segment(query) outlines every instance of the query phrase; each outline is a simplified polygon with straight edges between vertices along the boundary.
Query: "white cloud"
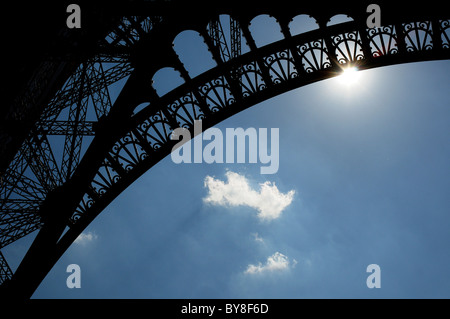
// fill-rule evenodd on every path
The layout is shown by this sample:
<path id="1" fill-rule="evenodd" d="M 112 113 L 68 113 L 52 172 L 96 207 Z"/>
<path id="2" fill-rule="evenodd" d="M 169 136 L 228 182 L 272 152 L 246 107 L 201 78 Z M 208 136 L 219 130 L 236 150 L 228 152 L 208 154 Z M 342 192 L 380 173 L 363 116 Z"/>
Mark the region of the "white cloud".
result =
<path id="1" fill-rule="evenodd" d="M 279 252 L 276 253 L 268 257 L 265 264 L 259 263 L 256 265 L 250 264 L 247 268 L 244 273 L 252 275 L 255 274 L 260 274 L 270 272 L 277 272 L 284 271 L 288 270 L 291 266 L 291 264 L 288 257 L 284 255 Z M 293 268 L 297 263 L 297 261 L 294 259 L 292 266 Z"/>
<path id="2" fill-rule="evenodd" d="M 255 241 L 257 242 L 264 243 L 264 239 L 261 237 L 260 237 L 258 233 L 252 233 L 252 237 L 253 236 Z"/>
<path id="3" fill-rule="evenodd" d="M 95 233 L 89 232 L 85 233 L 82 233 L 78 236 L 74 242 L 75 244 L 84 245 L 98 238 L 98 237 Z"/>
<path id="4" fill-rule="evenodd" d="M 283 210 L 291 204 L 295 191 L 292 190 L 285 194 L 281 193 L 276 186 L 275 183 L 267 182 L 260 184 L 261 188 L 259 192 L 251 188 L 246 177 L 230 171 L 226 172 L 227 182 L 216 179 L 210 176 L 206 176 L 204 184 L 209 191 L 208 195 L 204 198 L 204 202 L 224 206 L 248 206 L 254 208 L 258 211 L 257 217 L 261 220 L 272 220 L 280 217 Z"/>

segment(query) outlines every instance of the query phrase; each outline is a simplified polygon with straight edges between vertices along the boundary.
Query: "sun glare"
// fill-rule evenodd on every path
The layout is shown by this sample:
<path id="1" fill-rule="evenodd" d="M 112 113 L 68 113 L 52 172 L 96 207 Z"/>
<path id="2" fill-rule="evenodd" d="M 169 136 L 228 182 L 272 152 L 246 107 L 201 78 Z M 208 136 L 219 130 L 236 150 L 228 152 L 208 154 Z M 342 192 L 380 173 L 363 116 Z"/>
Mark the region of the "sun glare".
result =
<path id="1" fill-rule="evenodd" d="M 343 70 L 342 74 L 338 76 L 339 82 L 343 84 L 348 86 L 352 86 L 358 83 L 360 79 L 360 72 L 358 72 L 358 68 L 356 67 L 350 67 L 343 69 Z"/>

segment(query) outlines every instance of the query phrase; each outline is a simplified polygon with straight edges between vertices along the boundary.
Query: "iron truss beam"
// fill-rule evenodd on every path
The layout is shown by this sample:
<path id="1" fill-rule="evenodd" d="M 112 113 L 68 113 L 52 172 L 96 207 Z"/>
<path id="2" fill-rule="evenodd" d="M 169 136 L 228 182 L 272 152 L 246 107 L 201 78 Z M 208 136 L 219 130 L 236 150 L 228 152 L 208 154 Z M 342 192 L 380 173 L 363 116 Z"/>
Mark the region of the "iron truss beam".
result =
<path id="1" fill-rule="evenodd" d="M 401 63 L 443 59 L 450 59 L 450 14 L 443 10 L 400 15 L 384 10 L 382 28 L 367 29 L 364 5 L 332 6 L 322 10 L 319 6 L 288 4 L 266 5 L 238 10 L 239 6 L 220 6 L 210 11 L 166 11 L 148 12 L 146 2 L 128 2 L 120 14 L 113 9 L 105 13 L 114 16 L 107 21 L 114 21 L 95 42 L 90 53 L 81 55 L 71 60 L 66 56 L 60 57 L 59 68 L 51 63 L 33 78 L 25 105 L 32 106 L 45 100 L 40 97 L 58 82 L 60 86 L 42 106 L 9 164 L 0 177 L 0 249 L 39 228 L 37 236 L 16 272 L 12 274 L 3 255 L 0 255 L 2 291 L 9 295 L 28 299 L 54 264 L 91 221 L 126 188 L 151 167 L 169 154 L 175 143 L 169 138 L 175 128 L 184 127 L 193 132 L 194 121 L 202 118 L 204 130 L 255 104 L 298 87 L 340 74 L 342 66 L 357 65 L 361 70 Z M 178 33 L 189 29 L 199 31 L 217 64 L 214 68 L 192 79 L 173 49 L 172 41 Z M 278 21 L 284 39 L 263 47 L 257 47 L 249 28 L 250 19 L 261 13 L 271 13 Z M 163 96 L 158 96 L 152 87 L 151 80 L 156 71 L 168 65 L 179 71 L 185 83 Z M 317 30 L 297 35 L 291 35 L 288 21 L 305 10 L 315 18 L 319 26 Z M 347 11 L 354 21 L 331 26 L 327 25 L 329 17 Z M 110 88 L 120 82 L 124 85 L 116 99 L 111 97 Z M 222 13 L 231 15 L 227 31 L 218 16 Z M 251 51 L 242 55 L 241 40 L 246 42 Z M 64 136 L 63 148 L 53 140 L 59 136 Z M 135 112 L 135 107 L 145 102 L 146 106 Z M 3 138 L 13 138 L 4 132 Z M 183 7 L 177 0 L 169 5 L 178 4 Z M 40 85 L 38 79 L 46 79 Z"/>
<path id="2" fill-rule="evenodd" d="M 50 135 L 62 135 L 64 136 L 69 135 L 69 136 L 77 134 L 83 136 L 94 136 L 95 134 L 94 129 L 95 121 L 84 121 L 80 123 L 73 121 L 66 121 L 62 120 L 56 121 L 44 121 L 40 123 L 39 129 L 43 134 Z"/>
<path id="3" fill-rule="evenodd" d="M 11 269 L 7 263 L 5 258 L 4 257 L 0 250 L 0 279 L 2 283 L 11 279 L 13 274 Z"/>

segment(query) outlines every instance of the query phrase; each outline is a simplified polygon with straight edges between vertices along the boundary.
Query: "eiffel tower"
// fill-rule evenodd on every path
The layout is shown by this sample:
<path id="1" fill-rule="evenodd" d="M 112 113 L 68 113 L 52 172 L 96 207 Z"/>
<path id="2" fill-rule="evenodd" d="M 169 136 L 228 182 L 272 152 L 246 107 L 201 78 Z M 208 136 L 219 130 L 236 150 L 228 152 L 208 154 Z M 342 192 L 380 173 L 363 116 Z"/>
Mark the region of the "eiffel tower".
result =
<path id="1" fill-rule="evenodd" d="M 184 127 L 193 132 L 194 121 L 201 119 L 205 130 L 241 111 L 273 97 L 302 86 L 339 75 L 343 66 L 356 66 L 361 70 L 413 62 L 450 59 L 450 12 L 444 2 L 424 5 L 383 1 L 377 2 L 381 9 L 381 26 L 369 28 L 367 24 L 367 1 L 353 1 L 326 3 L 315 1 L 263 1 L 253 2 L 223 1 L 138 1 L 78 1 L 81 11 L 81 28 L 69 29 L 66 24 L 68 0 L 46 7 L 41 4 L 26 5 L 16 4 L 9 8 L 9 19 L 2 20 L 5 48 L 3 99 L 0 114 L 0 249 L 35 231 L 37 236 L 17 269 L 14 273 L 0 250 L 0 294 L 2 298 L 30 298 L 48 272 L 85 228 L 122 192 L 138 178 L 170 153 L 175 143 L 170 137 L 175 128 Z M 217 65 L 205 72 L 193 77 L 172 46 L 173 39 L 184 30 L 193 30 L 201 36 Z M 281 40 L 262 46 L 257 45 L 249 27 L 253 17 L 266 13 L 276 19 L 283 36 Z M 152 85 L 153 76 L 163 67 L 171 67 L 180 74 L 184 84 L 161 96 Z M 316 29 L 296 34 L 290 28 L 291 19 L 303 13 L 316 22 Z M 329 20 L 337 14 L 346 14 L 350 21 L 330 25 Z M 110 89 L 118 83 L 123 83 L 119 96 L 112 98 Z M 58 146 L 51 141 L 54 136 L 62 137 Z"/>

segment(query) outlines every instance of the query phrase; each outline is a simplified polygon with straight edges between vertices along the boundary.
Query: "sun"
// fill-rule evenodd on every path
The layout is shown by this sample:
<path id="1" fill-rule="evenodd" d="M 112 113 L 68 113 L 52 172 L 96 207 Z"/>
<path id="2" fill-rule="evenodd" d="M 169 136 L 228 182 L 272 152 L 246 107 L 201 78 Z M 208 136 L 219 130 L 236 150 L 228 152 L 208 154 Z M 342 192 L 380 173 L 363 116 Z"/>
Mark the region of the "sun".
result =
<path id="1" fill-rule="evenodd" d="M 361 73 L 359 72 L 357 67 L 346 67 L 348 68 L 344 68 L 342 72 L 338 77 L 339 82 L 344 85 L 349 86 L 353 86 L 359 83 Z"/>

